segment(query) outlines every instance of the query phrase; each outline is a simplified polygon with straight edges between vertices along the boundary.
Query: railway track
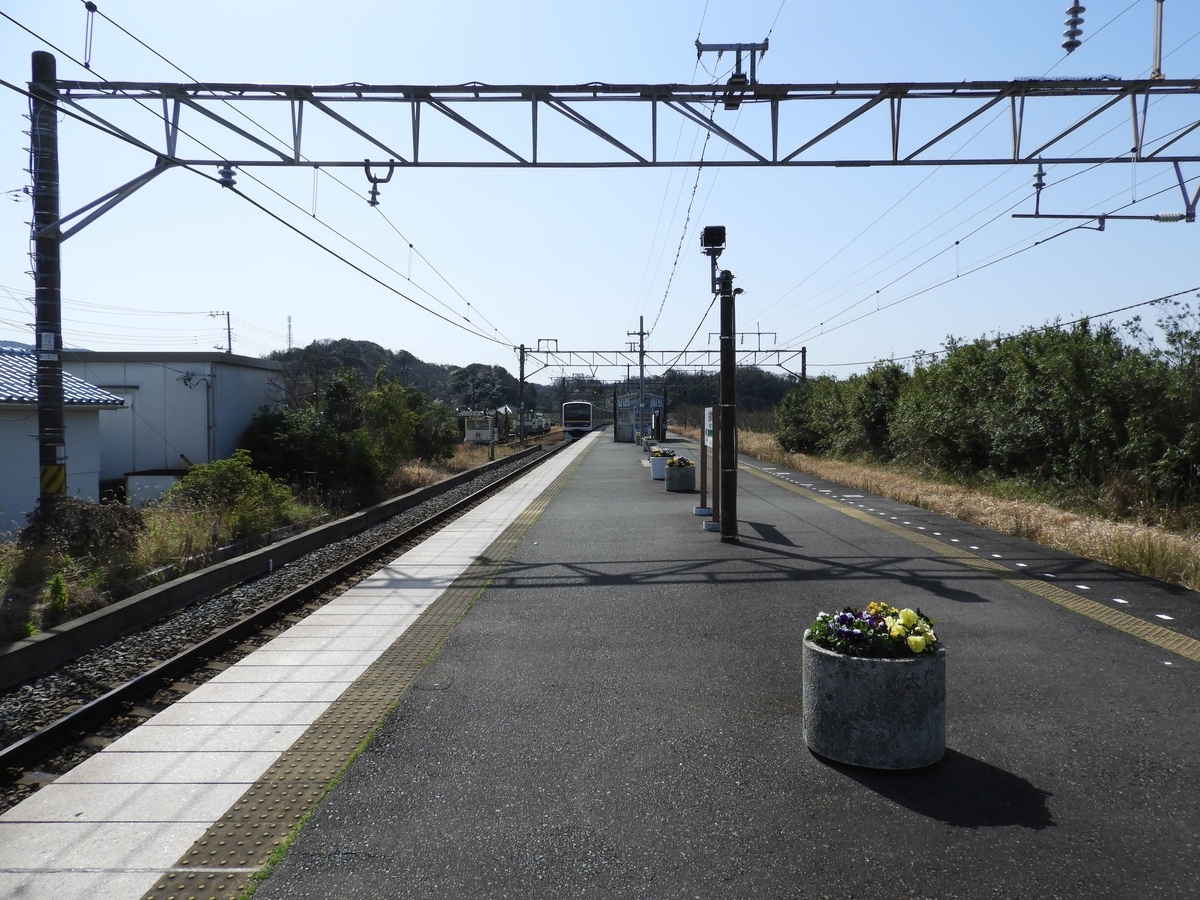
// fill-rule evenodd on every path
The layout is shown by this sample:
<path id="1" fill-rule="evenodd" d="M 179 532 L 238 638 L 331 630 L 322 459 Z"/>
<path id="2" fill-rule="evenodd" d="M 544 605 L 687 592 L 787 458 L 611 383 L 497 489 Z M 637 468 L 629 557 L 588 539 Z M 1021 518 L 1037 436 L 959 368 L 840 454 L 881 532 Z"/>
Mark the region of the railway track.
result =
<path id="1" fill-rule="evenodd" d="M 547 458 L 554 450 L 485 474 L 353 536 L 323 547 L 258 580 L 215 595 L 147 628 L 87 654 L 0 696 L 0 723 L 7 745 L 0 752 L 0 813 L 142 722 L 367 576 L 447 522 L 464 513 Z"/>

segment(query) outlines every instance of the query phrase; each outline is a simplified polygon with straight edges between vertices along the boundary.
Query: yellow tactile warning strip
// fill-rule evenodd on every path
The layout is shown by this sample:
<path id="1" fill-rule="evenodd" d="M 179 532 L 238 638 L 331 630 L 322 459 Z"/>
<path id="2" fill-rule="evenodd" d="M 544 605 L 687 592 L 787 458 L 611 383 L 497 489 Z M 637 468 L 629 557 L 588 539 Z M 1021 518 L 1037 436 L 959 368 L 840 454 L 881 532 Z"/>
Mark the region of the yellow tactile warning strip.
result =
<path id="1" fill-rule="evenodd" d="M 917 533 L 837 502 L 809 489 L 787 483 L 764 472 L 742 465 L 743 470 L 860 521 L 890 532 L 966 566 L 1002 579 L 1016 587 L 1084 616 L 1196 662 L 1200 662 L 1200 641 L 1164 627 L 1152 624 L 1071 593 L 1061 588 L 1023 576 L 998 563 L 977 557 L 967 551 L 947 545 L 923 534 Z"/>
<path id="2" fill-rule="evenodd" d="M 144 896 L 144 900 L 201 900 L 205 898 L 237 898 L 249 885 L 250 881 L 327 791 L 332 781 L 342 772 L 461 619 L 586 456 L 591 446 L 567 467 L 444 593 L 341 695 L 209 831 Z"/>

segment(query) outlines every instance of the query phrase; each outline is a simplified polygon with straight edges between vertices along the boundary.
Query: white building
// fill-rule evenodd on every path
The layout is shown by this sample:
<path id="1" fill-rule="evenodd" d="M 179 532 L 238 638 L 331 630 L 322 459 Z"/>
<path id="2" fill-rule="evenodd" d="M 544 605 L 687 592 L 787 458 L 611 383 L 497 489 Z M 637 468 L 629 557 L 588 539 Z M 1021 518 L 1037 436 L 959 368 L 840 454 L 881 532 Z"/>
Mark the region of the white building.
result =
<path id="1" fill-rule="evenodd" d="M 36 371 L 36 363 L 31 352 L 0 349 L 0 536 L 12 537 L 27 523 L 26 515 L 35 509 L 40 492 Z M 121 406 L 121 399 L 64 371 L 64 421 L 68 495 L 95 501 L 100 497 L 101 459 L 100 433 L 102 416 L 116 415 Z"/>
<path id="2" fill-rule="evenodd" d="M 63 369 L 123 400 L 123 407 L 100 418 L 100 482 L 113 483 L 129 479 L 129 501 L 138 502 L 136 483 L 148 488 L 150 496 L 156 496 L 191 466 L 231 456 L 254 415 L 264 406 L 275 406 L 283 399 L 281 362 L 220 353 L 101 352 L 70 350 L 63 352 Z"/>

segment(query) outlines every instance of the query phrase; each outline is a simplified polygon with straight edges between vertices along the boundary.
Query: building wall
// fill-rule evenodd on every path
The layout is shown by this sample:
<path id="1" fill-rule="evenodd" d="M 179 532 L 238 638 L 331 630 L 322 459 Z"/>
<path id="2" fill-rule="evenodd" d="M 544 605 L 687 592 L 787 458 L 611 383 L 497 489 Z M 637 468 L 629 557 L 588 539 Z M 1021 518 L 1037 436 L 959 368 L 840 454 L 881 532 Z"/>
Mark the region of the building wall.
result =
<path id="1" fill-rule="evenodd" d="M 281 396 L 279 364 L 250 361 L 245 364 L 229 363 L 222 354 L 195 354 L 147 359 L 148 354 L 136 354 L 136 359 L 120 359 L 116 353 L 82 353 L 72 356 L 64 353 L 64 369 L 124 399 L 126 408 L 103 417 L 100 426 L 100 479 L 122 479 L 127 473 L 165 470 L 182 472 L 192 464 L 205 463 L 231 455 L 254 414 L 263 406 L 277 402 Z"/>
<path id="2" fill-rule="evenodd" d="M 243 433 L 253 417 L 265 406 L 275 406 L 283 401 L 282 372 L 216 363 L 214 406 L 216 414 L 215 442 L 216 458 L 227 458 L 239 446 Z"/>
<path id="3" fill-rule="evenodd" d="M 39 474 L 37 432 L 37 413 L 35 407 L 3 404 L 0 408 L 0 487 L 0 539 L 11 539 L 27 522 L 26 515 L 36 508 L 39 494 Z M 65 450 L 67 457 L 67 495 L 94 501 L 99 500 L 100 456 L 100 417 L 109 413 L 95 408 L 69 408 L 65 410 Z"/>
<path id="4" fill-rule="evenodd" d="M 15 537 L 17 531 L 26 524 L 25 514 L 35 507 L 39 491 L 39 483 L 37 431 L 37 414 L 34 406 L 0 405 L 0 457 L 3 461 L 0 471 L 0 533 L 6 540 Z"/>

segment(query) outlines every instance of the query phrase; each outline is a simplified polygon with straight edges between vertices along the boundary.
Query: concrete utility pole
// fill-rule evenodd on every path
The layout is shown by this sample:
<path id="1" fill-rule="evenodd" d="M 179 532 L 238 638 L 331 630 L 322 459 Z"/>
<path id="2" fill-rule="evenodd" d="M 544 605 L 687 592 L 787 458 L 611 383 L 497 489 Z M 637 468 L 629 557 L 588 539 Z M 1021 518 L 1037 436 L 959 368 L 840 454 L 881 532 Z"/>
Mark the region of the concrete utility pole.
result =
<path id="1" fill-rule="evenodd" d="M 57 128 L 57 82 L 55 57 L 48 52 L 36 51 L 32 54 L 31 111 L 33 268 L 35 283 L 36 324 L 35 329 L 40 491 L 39 504 L 43 510 L 58 496 L 66 492 L 64 397 L 61 357 L 61 231 L 59 227 L 59 170 Z"/>
<path id="2" fill-rule="evenodd" d="M 639 371 L 639 391 L 637 431 L 642 435 L 644 440 L 647 436 L 645 401 L 645 342 L 646 333 L 644 329 L 644 317 L 639 316 L 639 332 L 626 332 L 629 336 L 636 335 L 638 339 Z"/>

